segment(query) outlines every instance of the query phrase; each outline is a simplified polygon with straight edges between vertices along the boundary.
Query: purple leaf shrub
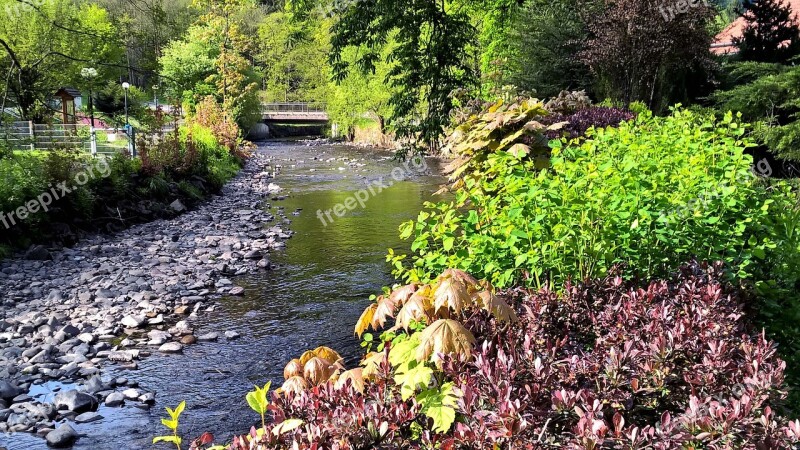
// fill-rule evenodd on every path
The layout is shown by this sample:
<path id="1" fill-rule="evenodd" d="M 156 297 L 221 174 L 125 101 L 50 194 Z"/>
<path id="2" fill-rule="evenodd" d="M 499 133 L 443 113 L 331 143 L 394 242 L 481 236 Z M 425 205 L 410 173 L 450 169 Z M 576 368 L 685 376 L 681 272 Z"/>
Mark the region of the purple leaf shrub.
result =
<path id="1" fill-rule="evenodd" d="M 231 449 L 431 449 L 641 449 L 791 449 L 800 439 L 800 422 L 787 420 L 776 412 L 781 407 L 784 364 L 776 355 L 775 345 L 748 327 L 736 290 L 724 284 L 722 266 L 693 263 L 684 266 L 672 280 L 651 282 L 647 287 L 624 281 L 619 272 L 588 285 L 567 284 L 563 294 L 515 289 L 500 294 L 504 301 L 515 307 L 520 322 L 509 324 L 499 322 L 484 311 L 466 311 L 458 318 L 478 340 L 470 360 L 446 357 L 436 382 L 453 381 L 460 395 L 456 423 L 448 433 L 435 433 L 413 398 L 403 401 L 385 357 L 360 393 L 349 381 L 337 390 L 331 382 L 297 393 L 274 393 L 270 408 L 276 424 L 290 418 L 303 420 L 303 425 L 283 435 L 268 430 L 262 438 L 255 433 L 236 439 Z"/>
<path id="2" fill-rule="evenodd" d="M 645 448 L 666 449 L 702 448 L 715 449 L 741 448 L 754 449 L 790 448 L 800 437 L 800 422 L 789 422 L 774 412 L 786 394 L 781 390 L 785 365 L 776 355 L 776 347 L 761 334 L 750 334 L 735 292 L 724 285 L 721 265 L 708 266 L 695 263 L 685 266 L 673 281 L 655 281 L 645 288 L 635 287 L 616 275 L 587 286 L 568 285 L 563 297 L 547 291 L 532 294 L 519 290 L 507 293 L 507 300 L 518 305 L 520 325 L 501 329 L 482 319 L 473 319 L 469 327 L 483 343 L 470 363 L 451 360 L 444 370 L 463 391 L 459 410 L 465 419 L 456 424 L 455 441 L 459 448 L 492 448 L 496 443 L 511 448 L 544 448 L 556 446 L 579 449 Z"/>
<path id="3" fill-rule="evenodd" d="M 621 122 L 634 119 L 636 115 L 627 109 L 597 106 L 591 106 L 591 107 L 580 109 L 571 114 L 554 113 L 542 118 L 540 122 L 546 125 L 550 125 L 561 122 L 568 122 L 561 130 L 553 131 L 548 131 L 546 134 L 549 139 L 557 139 L 562 137 L 573 138 L 583 137 L 590 127 L 603 128 L 610 126 L 618 126 Z"/>

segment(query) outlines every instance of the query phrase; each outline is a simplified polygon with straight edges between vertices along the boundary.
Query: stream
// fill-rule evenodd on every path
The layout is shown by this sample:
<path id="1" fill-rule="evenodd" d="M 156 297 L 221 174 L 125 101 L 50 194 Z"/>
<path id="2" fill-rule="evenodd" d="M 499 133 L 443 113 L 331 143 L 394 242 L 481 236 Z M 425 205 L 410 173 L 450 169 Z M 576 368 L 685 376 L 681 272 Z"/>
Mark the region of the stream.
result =
<path id="1" fill-rule="evenodd" d="M 184 399 L 188 405 L 179 425 L 187 449 L 190 441 L 204 432 L 212 432 L 217 443 L 228 443 L 233 435 L 245 433 L 260 420 L 247 406 L 244 395 L 256 384 L 261 385 L 272 379 L 273 387 L 281 386 L 284 364 L 308 350 L 324 344 L 342 353 L 349 368 L 358 363 L 361 350 L 352 328 L 372 295 L 394 282 L 385 258 L 387 248 L 407 249 L 409 243 L 398 239 L 398 224 L 416 217 L 423 205 L 444 181 L 435 160 L 428 160 L 425 169 L 393 160 L 389 152 L 336 145 L 313 145 L 298 143 L 266 143 L 257 150 L 272 156 L 282 167 L 274 182 L 283 187 L 288 198 L 267 205 L 277 217 L 280 207 L 291 222 L 287 226 L 295 233 L 284 250 L 272 252 L 269 256 L 277 269 L 233 280 L 247 290 L 244 297 L 224 298 L 215 312 L 202 314 L 191 322 L 197 334 L 233 330 L 242 334 L 239 340 L 188 346 L 182 355 L 167 355 L 156 352 L 140 362 L 138 370 L 132 371 L 110 366 L 103 378 L 124 376 L 157 393 L 155 406 L 149 409 L 100 407 L 98 412 L 105 418 L 95 423 L 71 425 L 82 435 L 73 449 L 98 450 L 136 450 L 156 448 L 151 438 L 165 431 L 159 422 L 166 406 L 174 407 Z M 47 449 L 44 439 L 26 434 L 0 435 L 0 446 L 10 450 Z M 70 386 L 48 383 L 34 387 L 29 394 L 38 399 L 50 398 L 56 390 Z M 359 204 L 339 217 L 335 213 L 336 204 L 352 205 L 357 191 L 370 193 L 363 209 Z"/>

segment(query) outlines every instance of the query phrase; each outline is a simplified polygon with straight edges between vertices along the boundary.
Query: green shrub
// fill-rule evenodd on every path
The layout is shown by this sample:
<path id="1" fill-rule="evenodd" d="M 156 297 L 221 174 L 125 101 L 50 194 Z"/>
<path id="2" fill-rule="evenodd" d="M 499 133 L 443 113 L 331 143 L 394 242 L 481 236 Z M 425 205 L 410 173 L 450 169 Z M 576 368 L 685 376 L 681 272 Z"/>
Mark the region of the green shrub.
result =
<path id="1" fill-rule="evenodd" d="M 678 263 L 693 257 L 727 261 L 740 279 L 752 279 L 758 266 L 775 248 L 777 238 L 766 225 L 779 212 L 775 196 L 751 170 L 752 158 L 743 151 L 753 144 L 744 138 L 746 129 L 728 114 L 722 122 L 681 109 L 662 119 L 643 113 L 636 121 L 613 128 L 589 131 L 585 142 L 553 141 L 550 167 L 537 172 L 534 161 L 506 151 L 492 153 L 481 166 L 465 179 L 453 202 L 429 204 L 416 221 L 402 225 L 402 238 L 415 238 L 411 248 L 415 255 L 410 264 L 403 265 L 403 257 L 393 257 L 398 275 L 410 280 L 425 280 L 449 267 L 459 268 L 488 279 L 497 286 L 506 287 L 519 282 L 538 287 L 560 285 L 569 278 L 580 280 L 603 276 L 614 264 L 628 264 L 637 276 L 650 277 L 665 275 Z"/>
<path id="2" fill-rule="evenodd" d="M 580 281 L 601 276 L 616 264 L 628 265 L 630 275 L 643 279 L 666 276 L 682 261 L 694 258 L 726 261 L 730 277 L 752 294 L 750 308 L 758 322 L 777 340 L 788 363 L 787 376 L 791 383 L 800 382 L 800 208 L 797 184 L 762 178 L 752 171 L 753 160 L 744 150 L 754 144 L 747 136 L 747 128 L 728 113 L 721 121 L 706 113 L 677 109 L 669 117 L 657 118 L 646 112 L 616 128 L 590 130 L 585 141 L 551 141 L 552 155 L 547 169 L 520 151 L 495 151 L 461 180 L 453 201 L 427 205 L 417 220 L 401 225 L 401 237 L 412 240 L 412 256 L 388 254 L 396 275 L 410 281 L 426 282 L 446 268 L 458 268 L 487 279 L 498 288 L 517 285 L 558 287 L 568 280 Z M 791 404 L 800 406 L 800 395 L 794 395 Z"/>
<path id="3" fill-rule="evenodd" d="M 34 154 L 19 154 L 0 160 L 0 211 L 8 213 L 16 209 L 46 190 L 49 186 L 42 160 Z"/>

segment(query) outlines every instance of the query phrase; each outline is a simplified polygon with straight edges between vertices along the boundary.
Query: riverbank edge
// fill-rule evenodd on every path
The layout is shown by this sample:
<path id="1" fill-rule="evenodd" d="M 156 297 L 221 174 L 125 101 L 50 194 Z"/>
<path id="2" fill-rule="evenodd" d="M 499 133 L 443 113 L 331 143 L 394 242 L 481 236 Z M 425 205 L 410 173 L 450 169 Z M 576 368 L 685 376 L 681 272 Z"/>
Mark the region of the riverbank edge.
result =
<path id="1" fill-rule="evenodd" d="M 243 289 L 233 286 L 226 277 L 271 269 L 271 263 L 264 253 L 273 248 L 281 248 L 291 234 L 274 227 L 267 233 L 277 238 L 268 245 L 243 245 L 237 258 L 226 263 L 224 269 L 213 274 L 211 286 L 200 291 L 199 296 L 178 298 L 173 306 L 162 299 L 127 296 L 128 304 L 143 300 L 136 305 L 157 305 L 150 317 L 133 315 L 129 307 L 124 309 L 115 332 L 107 334 L 83 330 L 72 320 L 64 325 L 51 317 L 37 324 L 45 315 L 47 307 L 39 307 L 39 311 L 28 311 L 28 315 L 42 315 L 39 320 L 30 321 L 8 318 L 14 313 L 3 307 L 3 319 L 0 323 L 0 343 L 18 343 L 21 338 L 43 328 L 48 328 L 43 335 L 28 341 L 27 349 L 19 354 L 21 364 L 4 364 L 5 370 L 0 372 L 0 420 L 0 432 L 20 432 L 35 433 L 44 437 L 54 431 L 53 421 L 68 422 L 77 418 L 80 409 L 63 403 L 41 403 L 26 397 L 31 385 L 51 381 L 76 383 L 79 387 L 78 394 L 85 393 L 94 398 L 90 412 L 103 402 L 117 405 L 119 395 L 124 395 L 122 401 L 148 407 L 155 402 L 155 392 L 141 392 L 134 398 L 130 386 L 118 379 L 103 381 L 106 363 L 121 363 L 135 370 L 136 360 L 149 356 L 155 350 L 153 344 L 160 344 L 157 351 L 164 353 L 181 352 L 182 346 L 204 341 L 221 339 L 220 335 L 195 337 L 187 319 L 202 311 L 213 310 L 215 301 L 224 296 L 243 295 Z M 189 216 L 203 214 L 202 210 L 237 205 L 250 208 L 258 217 L 260 223 L 271 222 L 275 218 L 262 209 L 268 199 L 281 200 L 276 194 L 280 188 L 269 182 L 274 176 L 268 172 L 270 160 L 258 154 L 246 162 L 235 178 L 225 185 L 221 196 L 211 197 L 197 208 L 170 220 L 177 223 Z M 74 254 L 72 249 L 56 250 L 57 259 L 39 261 L 26 259 L 0 261 L 4 275 L 13 264 L 29 264 L 39 268 L 63 262 L 62 253 Z M 39 365 L 50 371 L 53 362 L 67 368 L 70 374 L 55 372 L 58 376 L 42 376 L 42 371 L 29 368 Z M 122 238 L 122 234 L 94 235 L 90 240 Z M 63 350 L 69 343 L 82 348 L 88 355 L 72 352 L 74 347 Z M 160 220 L 132 226 L 128 230 L 151 226 Z M 58 347 L 45 342 L 50 338 L 62 341 Z M 224 338 L 230 340 L 238 338 L 237 333 L 226 333 Z M 140 336 L 138 344 L 128 340 L 135 335 Z M 7 358 L 7 345 L 3 345 L 2 358 Z M 77 246 L 84 247 L 93 243 L 84 241 Z M 3 289 L 4 297 L 10 297 L 9 289 Z M 242 182 L 251 188 L 243 193 Z M 61 299 L 54 299 L 57 304 L 68 303 Z M 15 374 L 8 373 L 14 366 Z M 251 222 L 252 216 L 248 216 L 246 222 Z M 145 332 L 149 341 L 144 343 Z"/>
<path id="2" fill-rule="evenodd" d="M 44 221 L 34 223 L 25 221 L 6 227 L 0 242 L 0 262 L 6 258 L 19 257 L 37 259 L 47 258 L 50 250 L 57 250 L 75 245 L 87 237 L 100 234 L 110 234 L 122 232 L 133 226 L 162 219 L 173 219 L 206 203 L 221 192 L 222 188 L 241 172 L 248 160 L 240 161 L 237 172 L 226 179 L 223 185 L 216 188 L 208 177 L 193 175 L 184 179 L 166 181 L 165 192 L 160 195 L 147 198 L 136 193 L 154 178 L 137 173 L 123 175 L 131 185 L 122 198 L 113 198 L 117 192 L 111 195 L 113 189 L 107 179 L 112 175 L 110 171 L 114 170 L 107 159 L 104 163 L 108 169 L 110 174 L 104 176 L 96 191 L 102 195 L 94 200 L 101 204 L 110 215 L 87 220 L 61 208 L 70 198 L 60 198 L 54 205 L 49 206 Z M 86 161 L 82 170 L 89 168 L 93 164 L 99 165 L 98 160 Z M 28 204 L 37 200 L 31 199 Z"/>

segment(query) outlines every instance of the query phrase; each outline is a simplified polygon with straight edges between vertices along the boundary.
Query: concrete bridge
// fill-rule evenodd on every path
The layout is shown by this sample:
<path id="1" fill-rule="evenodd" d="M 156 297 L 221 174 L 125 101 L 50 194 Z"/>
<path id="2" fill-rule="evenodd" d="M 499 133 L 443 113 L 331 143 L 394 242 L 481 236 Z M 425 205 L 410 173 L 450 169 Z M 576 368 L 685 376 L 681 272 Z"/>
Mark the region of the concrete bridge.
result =
<path id="1" fill-rule="evenodd" d="M 264 122 L 268 124 L 272 123 L 279 124 L 324 124 L 329 122 L 329 117 L 325 109 L 325 105 L 317 103 L 267 103 L 262 105 L 262 114 Z"/>

